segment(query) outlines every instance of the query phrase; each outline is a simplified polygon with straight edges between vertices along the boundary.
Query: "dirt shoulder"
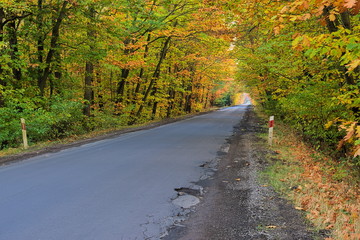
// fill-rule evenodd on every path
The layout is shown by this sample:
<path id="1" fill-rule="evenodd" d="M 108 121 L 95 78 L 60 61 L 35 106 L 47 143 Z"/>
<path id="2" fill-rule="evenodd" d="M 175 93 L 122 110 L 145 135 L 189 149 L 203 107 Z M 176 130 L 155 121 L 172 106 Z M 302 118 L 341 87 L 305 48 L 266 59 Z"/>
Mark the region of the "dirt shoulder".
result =
<path id="1" fill-rule="evenodd" d="M 266 143 L 256 135 L 266 130 L 261 127 L 261 122 L 252 109 L 249 108 L 242 121 L 234 130 L 234 134 L 229 140 L 230 147 L 228 153 L 221 157 L 218 165 L 216 174 L 209 180 L 197 183 L 204 187 L 203 201 L 194 208 L 188 219 L 169 230 L 169 235 L 163 239 L 170 240 L 178 239 L 185 240 L 194 240 L 247 239 L 321 239 L 325 237 L 314 231 L 310 231 L 311 227 L 307 224 L 301 212 L 295 209 L 289 202 L 282 198 L 265 182 L 259 180 L 259 174 L 268 164 L 265 156 L 276 154 L 266 148 Z"/>

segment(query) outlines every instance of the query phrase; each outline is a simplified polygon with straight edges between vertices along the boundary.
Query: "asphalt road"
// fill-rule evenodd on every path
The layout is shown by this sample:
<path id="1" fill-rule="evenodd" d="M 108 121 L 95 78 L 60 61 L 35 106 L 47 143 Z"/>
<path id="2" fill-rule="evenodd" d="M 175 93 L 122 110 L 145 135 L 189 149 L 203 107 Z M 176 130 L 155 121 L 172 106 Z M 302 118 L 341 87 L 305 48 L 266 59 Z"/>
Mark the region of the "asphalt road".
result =
<path id="1" fill-rule="evenodd" d="M 167 227 L 177 221 L 176 217 L 182 209 L 171 201 L 178 196 L 174 188 L 188 187 L 201 178 L 205 171 L 200 165 L 215 158 L 218 151 L 232 133 L 233 128 L 241 119 L 248 105 L 240 105 L 155 128 L 126 134 L 116 138 L 104 140 L 55 153 L 48 154 L 0 167 L 0 240 L 29 240 L 100 239 L 104 240 L 159 239 L 166 231 Z"/>

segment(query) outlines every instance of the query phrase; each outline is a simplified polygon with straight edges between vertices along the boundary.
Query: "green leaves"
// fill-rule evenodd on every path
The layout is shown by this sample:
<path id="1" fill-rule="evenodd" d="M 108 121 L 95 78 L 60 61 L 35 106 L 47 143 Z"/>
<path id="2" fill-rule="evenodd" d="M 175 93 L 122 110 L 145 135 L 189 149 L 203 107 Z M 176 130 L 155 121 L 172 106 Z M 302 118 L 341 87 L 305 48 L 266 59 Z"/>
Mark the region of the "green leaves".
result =
<path id="1" fill-rule="evenodd" d="M 240 65 L 239 80 L 244 81 L 249 90 L 258 101 L 269 113 L 278 115 L 304 134 L 309 139 L 319 145 L 329 144 L 332 150 L 336 149 L 337 143 L 342 134 L 336 127 L 325 129 L 324 125 L 329 121 L 339 118 L 344 120 L 360 122 L 359 109 L 360 86 L 358 81 L 360 74 L 360 37 L 359 16 L 351 16 L 347 13 L 343 13 L 344 9 L 334 3 L 330 10 L 323 8 L 323 1 L 311 2 L 299 0 L 288 3 L 284 6 L 280 4 L 275 7 L 279 12 L 270 14 L 272 10 L 260 10 L 259 15 L 264 14 L 269 21 L 262 24 L 255 37 L 249 37 L 248 43 L 242 43 L 239 53 Z M 354 151 L 349 143 L 342 150 L 350 153 Z M 261 34 L 267 31 L 273 30 L 274 35 L 267 37 Z M 312 16 L 318 16 L 324 20 L 319 21 Z M 246 33 L 243 41 L 247 37 Z"/>

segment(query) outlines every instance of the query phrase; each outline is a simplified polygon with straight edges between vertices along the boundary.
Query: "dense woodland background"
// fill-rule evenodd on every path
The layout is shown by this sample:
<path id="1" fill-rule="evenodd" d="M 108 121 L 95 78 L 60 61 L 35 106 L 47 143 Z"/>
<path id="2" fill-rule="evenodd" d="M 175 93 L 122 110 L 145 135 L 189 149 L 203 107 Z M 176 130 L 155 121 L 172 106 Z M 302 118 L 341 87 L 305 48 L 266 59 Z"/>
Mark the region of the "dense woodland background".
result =
<path id="1" fill-rule="evenodd" d="M 257 105 L 262 107 L 266 112 L 289 123 L 317 148 L 330 151 L 348 162 L 360 164 L 360 128 L 359 123 L 360 91 L 359 71 L 360 57 L 360 0 L 296 0 L 290 1 L 240 0 L 114 0 L 1 0 L 0 8 L 0 149 L 18 146 L 21 140 L 19 121 L 21 117 L 26 119 L 31 142 L 55 139 L 100 129 L 146 122 L 205 110 L 213 106 L 222 106 L 232 104 L 240 92 L 249 92 Z"/>

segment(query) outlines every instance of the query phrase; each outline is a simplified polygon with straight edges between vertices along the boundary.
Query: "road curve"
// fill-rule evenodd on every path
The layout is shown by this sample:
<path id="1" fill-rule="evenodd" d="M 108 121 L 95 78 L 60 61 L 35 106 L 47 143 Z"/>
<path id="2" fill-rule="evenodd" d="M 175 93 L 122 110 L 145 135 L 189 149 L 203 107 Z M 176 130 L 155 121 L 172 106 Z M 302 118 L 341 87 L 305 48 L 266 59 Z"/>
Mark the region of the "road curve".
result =
<path id="1" fill-rule="evenodd" d="M 0 167 L 0 240 L 61 240 L 68 239 L 107 240 L 158 239 L 166 232 L 166 228 L 177 220 L 175 216 L 182 210 L 171 202 L 177 195 L 175 188 L 186 187 L 199 180 L 205 171 L 200 165 L 217 157 L 217 152 L 231 134 L 233 128 L 241 119 L 248 105 L 239 105 L 152 129 L 125 134 L 113 139 L 108 139 L 55 153 L 47 154 L 20 162 Z"/>

